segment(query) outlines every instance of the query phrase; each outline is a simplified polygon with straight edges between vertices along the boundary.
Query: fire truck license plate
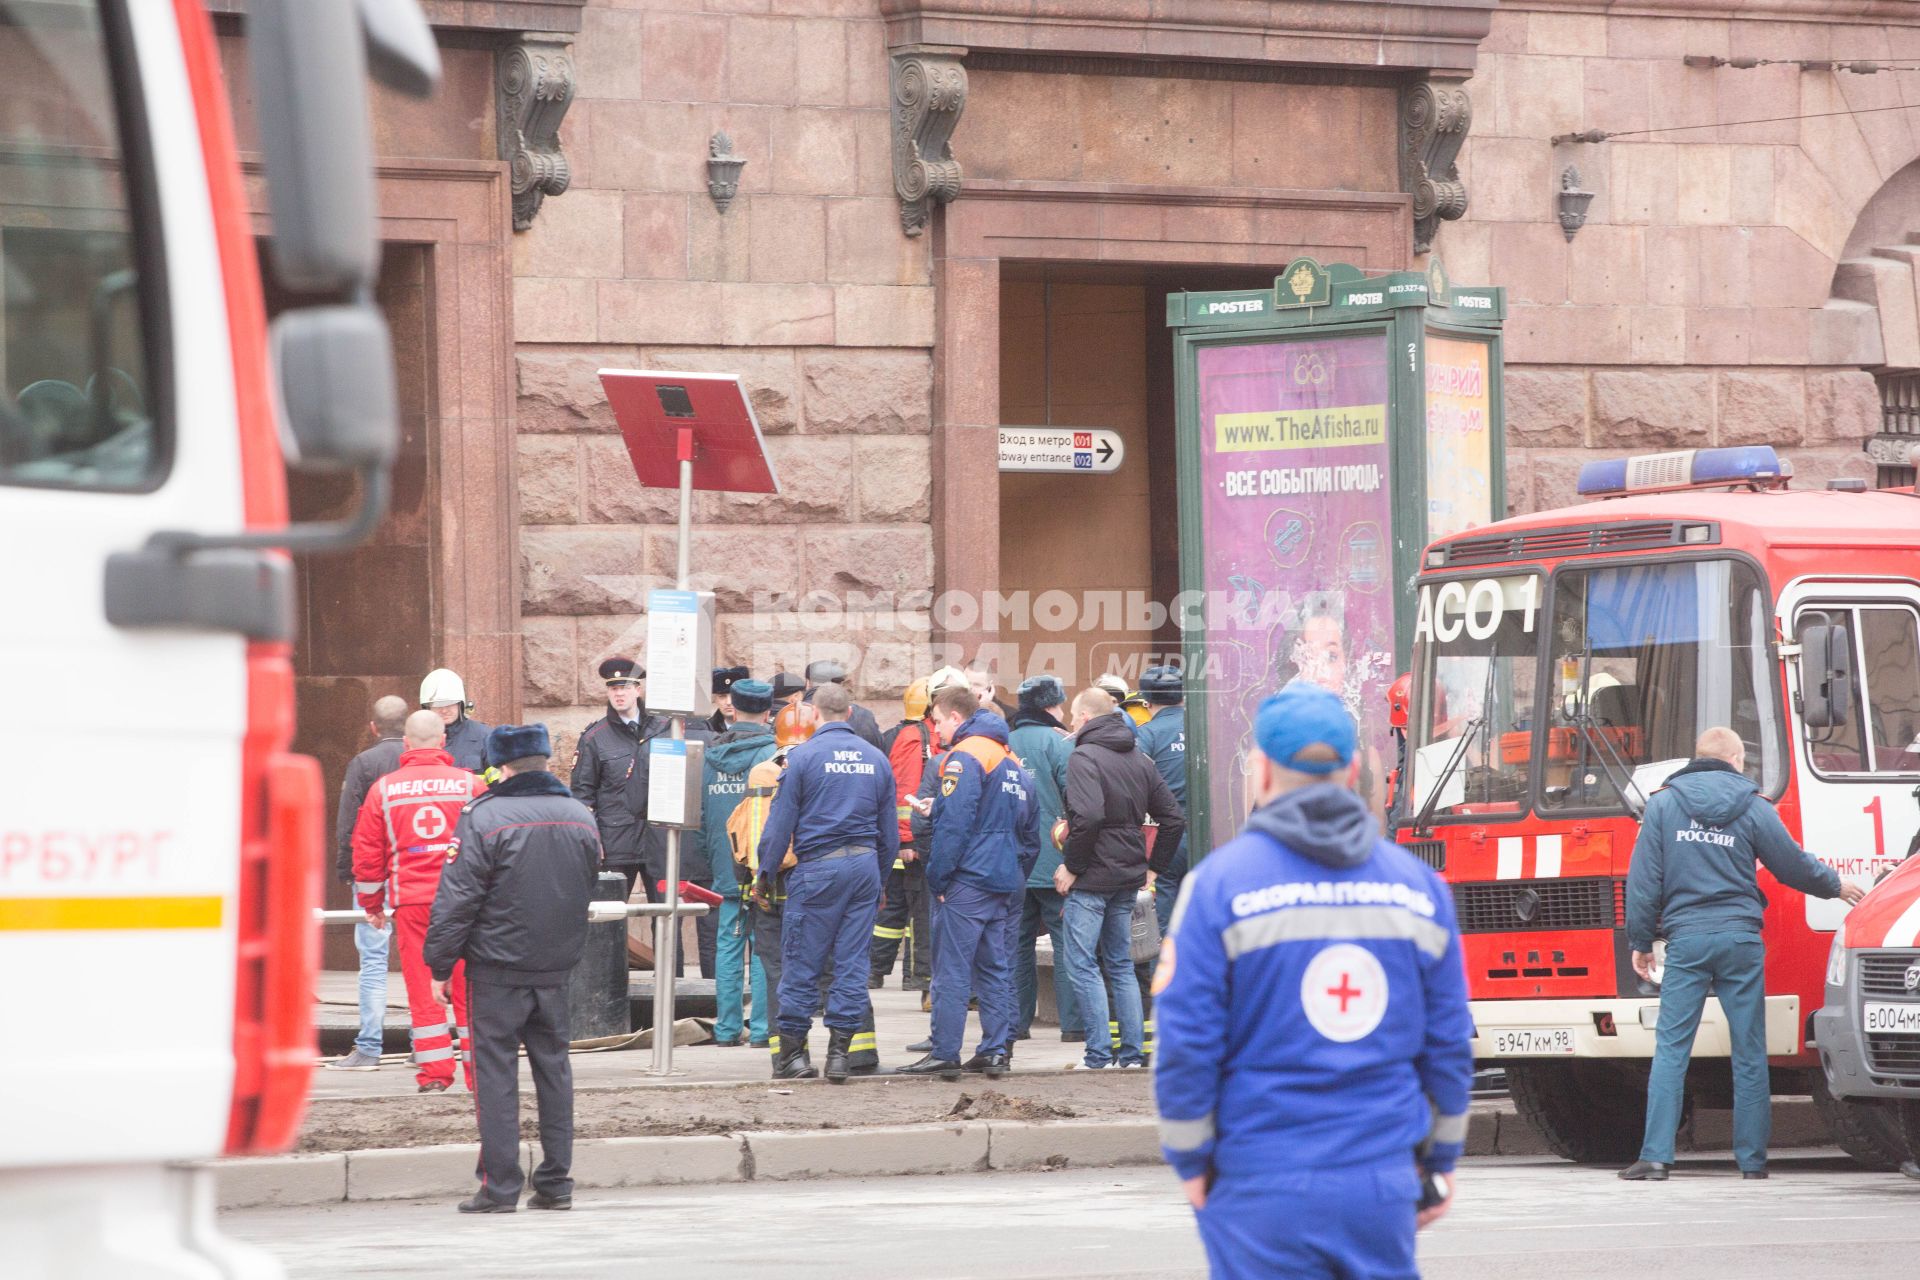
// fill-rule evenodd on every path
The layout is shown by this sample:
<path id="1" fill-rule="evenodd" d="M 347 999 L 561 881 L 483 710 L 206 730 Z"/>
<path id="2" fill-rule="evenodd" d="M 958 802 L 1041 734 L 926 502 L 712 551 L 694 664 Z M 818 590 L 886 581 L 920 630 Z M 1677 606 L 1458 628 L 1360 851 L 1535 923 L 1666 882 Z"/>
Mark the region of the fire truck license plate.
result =
<path id="1" fill-rule="evenodd" d="M 1868 1033 L 1895 1033 L 1920 1034 L 1920 1004 L 1895 1004 L 1867 1003 L 1864 1008 L 1864 1027 Z"/>
<path id="2" fill-rule="evenodd" d="M 1522 1056 L 1571 1055 L 1575 1052 L 1573 1028 L 1493 1030 L 1495 1056 Z"/>

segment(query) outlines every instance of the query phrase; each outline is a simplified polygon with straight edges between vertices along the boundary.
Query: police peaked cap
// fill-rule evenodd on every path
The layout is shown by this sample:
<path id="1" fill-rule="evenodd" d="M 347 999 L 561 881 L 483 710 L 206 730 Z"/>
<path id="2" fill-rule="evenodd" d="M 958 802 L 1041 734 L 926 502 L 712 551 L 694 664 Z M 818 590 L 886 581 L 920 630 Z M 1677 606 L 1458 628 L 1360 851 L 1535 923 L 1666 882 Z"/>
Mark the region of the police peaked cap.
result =
<path id="1" fill-rule="evenodd" d="M 1171 666 L 1155 666 L 1147 669 L 1141 674 L 1139 691 L 1152 703 L 1178 703 L 1184 695 L 1184 682 L 1181 669 Z"/>
<path id="2" fill-rule="evenodd" d="M 742 678 L 732 683 L 731 692 L 735 709 L 740 712 L 751 713 L 762 713 L 771 709 L 774 687 L 769 683 L 748 678 Z"/>
<path id="3" fill-rule="evenodd" d="M 609 684 L 617 682 L 638 682 L 645 679 L 646 671 L 630 658 L 614 657 L 605 660 L 598 666 L 598 674 L 602 681 Z"/>
<path id="4" fill-rule="evenodd" d="M 728 694 L 738 682 L 750 679 L 750 669 L 742 666 L 712 668 L 711 693 L 716 696 Z"/>
<path id="5" fill-rule="evenodd" d="M 804 680 L 782 671 L 775 673 L 771 682 L 772 697 L 776 700 L 784 699 L 803 692 L 805 688 Z"/>
<path id="6" fill-rule="evenodd" d="M 845 681 L 848 674 L 846 668 L 840 662 L 830 659 L 821 659 L 808 664 L 804 671 L 806 680 L 815 684 L 838 683 Z"/>
<path id="7" fill-rule="evenodd" d="M 505 725 L 494 728 L 487 737 L 487 761 L 498 764 L 528 757 L 550 757 L 552 753 L 549 733 L 545 723 L 522 726 Z"/>

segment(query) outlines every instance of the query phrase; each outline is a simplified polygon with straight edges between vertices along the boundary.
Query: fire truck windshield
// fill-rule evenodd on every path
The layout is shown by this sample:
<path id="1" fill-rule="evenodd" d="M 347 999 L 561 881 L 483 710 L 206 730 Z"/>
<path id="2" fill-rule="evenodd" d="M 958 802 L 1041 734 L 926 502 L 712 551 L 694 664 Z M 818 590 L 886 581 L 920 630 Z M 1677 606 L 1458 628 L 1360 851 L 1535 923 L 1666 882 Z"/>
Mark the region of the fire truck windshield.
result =
<path id="1" fill-rule="evenodd" d="M 1777 704 L 1777 680 L 1768 651 L 1771 613 L 1759 575 L 1743 561 L 1718 559 L 1595 567 L 1567 566 L 1555 574 L 1547 656 L 1548 705 L 1533 733 L 1533 752 L 1541 761 L 1539 805 L 1544 810 L 1621 810 L 1623 789 L 1633 789 L 1641 801 L 1691 758 L 1697 736 L 1708 727 L 1729 726 L 1746 742 L 1748 775 L 1768 794 L 1777 794 L 1785 766 Z"/>
<path id="2" fill-rule="evenodd" d="M 1509 576 L 1422 583 L 1416 622 L 1417 666 L 1426 701 L 1414 729 L 1409 765 L 1412 775 L 1411 812 L 1431 819 L 1522 811 L 1529 779 L 1529 737 L 1536 714 L 1543 580 L 1532 572 Z"/>

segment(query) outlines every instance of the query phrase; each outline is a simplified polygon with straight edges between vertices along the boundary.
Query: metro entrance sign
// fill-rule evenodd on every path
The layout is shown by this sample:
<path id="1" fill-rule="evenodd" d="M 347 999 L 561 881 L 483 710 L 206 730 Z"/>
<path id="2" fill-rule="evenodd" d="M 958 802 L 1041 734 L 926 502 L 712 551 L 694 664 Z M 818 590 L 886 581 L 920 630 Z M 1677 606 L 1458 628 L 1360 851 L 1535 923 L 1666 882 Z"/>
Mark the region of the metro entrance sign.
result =
<path id="1" fill-rule="evenodd" d="M 1116 472 L 1124 459 L 1124 442 L 1116 432 L 1103 429 L 1002 426 L 998 434 L 998 469 L 1003 472 L 1074 472 L 1097 474 Z"/>

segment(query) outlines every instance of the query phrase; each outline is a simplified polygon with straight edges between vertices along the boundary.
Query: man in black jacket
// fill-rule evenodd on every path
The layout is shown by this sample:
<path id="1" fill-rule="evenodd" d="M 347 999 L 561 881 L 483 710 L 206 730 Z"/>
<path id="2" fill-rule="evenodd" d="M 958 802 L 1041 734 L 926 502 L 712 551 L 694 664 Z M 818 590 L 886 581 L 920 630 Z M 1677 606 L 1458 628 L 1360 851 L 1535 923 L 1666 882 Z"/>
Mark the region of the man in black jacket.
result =
<path id="1" fill-rule="evenodd" d="M 1063 863 L 1055 875 L 1055 887 L 1067 897 L 1062 910 L 1068 972 L 1087 1028 L 1085 1065 L 1090 1068 L 1145 1066 L 1143 1010 L 1131 956 L 1131 918 L 1136 895 L 1149 881 L 1149 865 L 1142 823 L 1149 816 L 1158 824 L 1153 871 L 1171 862 L 1185 829 L 1185 814 L 1150 758 L 1138 749 L 1133 724 L 1104 690 L 1088 689 L 1074 699 L 1075 746 L 1068 760 L 1065 803 L 1068 826 Z M 1103 1030 L 1109 1021 L 1109 987 L 1121 1040 L 1117 1059 Z"/>
<path id="2" fill-rule="evenodd" d="M 353 833 L 359 810 L 376 780 L 397 769 L 403 747 L 402 730 L 410 709 L 403 698 L 391 694 L 374 701 L 368 728 L 377 742 L 354 757 L 345 772 L 335 826 L 336 876 L 344 884 L 353 885 Z M 378 928 L 364 921 L 355 924 L 354 936 L 359 958 L 359 1030 L 351 1053 L 327 1064 L 333 1070 L 376 1071 L 382 1053 L 391 925 Z"/>
<path id="3" fill-rule="evenodd" d="M 604 660 L 597 670 L 606 687 L 608 714 L 588 727 L 581 736 L 570 778 L 572 795 L 593 811 L 599 830 L 606 866 L 624 875 L 630 900 L 637 881 L 645 879 L 648 901 L 656 898 L 653 884 L 664 868 L 664 832 L 650 833 L 645 822 L 647 740 L 670 732 L 670 722 L 664 717 L 649 714 L 644 704 L 645 669 L 629 658 L 617 657 Z M 637 789 L 629 785 L 636 773 L 641 779 Z"/>
<path id="4" fill-rule="evenodd" d="M 452 859 L 442 875 L 422 953 L 432 975 L 434 998 L 442 1002 L 456 961 L 466 961 L 477 1118 L 481 1136 L 480 1189 L 457 1207 L 464 1213 L 514 1212 L 525 1180 L 519 1158 L 518 1050 L 524 1044 L 535 1085 L 543 1159 L 533 1173 L 533 1209 L 571 1208 L 572 1099 L 567 988 L 570 973 L 582 956 L 600 854 L 600 840 L 593 817 L 548 770 L 551 743 L 545 725 L 496 727 L 489 736 L 486 750 L 504 778 L 465 806 L 457 825 Z"/>

